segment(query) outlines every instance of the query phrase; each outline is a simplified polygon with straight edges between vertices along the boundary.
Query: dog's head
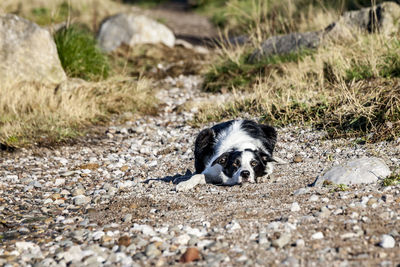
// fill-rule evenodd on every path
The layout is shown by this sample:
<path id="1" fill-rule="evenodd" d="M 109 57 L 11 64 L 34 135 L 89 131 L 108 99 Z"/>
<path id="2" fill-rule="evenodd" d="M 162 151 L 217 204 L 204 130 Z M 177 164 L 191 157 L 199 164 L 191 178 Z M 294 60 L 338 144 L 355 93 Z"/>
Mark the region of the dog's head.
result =
<path id="1" fill-rule="evenodd" d="M 268 163 L 273 161 L 272 157 L 260 150 L 255 150 L 247 149 L 243 151 L 232 150 L 232 151 L 226 152 L 219 156 L 212 164 L 212 166 L 217 164 L 222 167 L 222 171 L 221 176 L 223 184 L 232 185 L 236 184 L 240 184 L 248 182 L 251 183 L 255 183 L 258 177 L 260 177 L 268 173 L 270 167 Z"/>

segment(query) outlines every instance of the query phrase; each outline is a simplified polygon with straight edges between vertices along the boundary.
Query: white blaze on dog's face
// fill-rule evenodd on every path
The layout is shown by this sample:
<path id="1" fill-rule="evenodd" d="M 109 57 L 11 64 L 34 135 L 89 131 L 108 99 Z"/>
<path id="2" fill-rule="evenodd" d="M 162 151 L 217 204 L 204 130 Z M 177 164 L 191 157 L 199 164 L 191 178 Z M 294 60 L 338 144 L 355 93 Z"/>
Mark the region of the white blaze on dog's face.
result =
<path id="1" fill-rule="evenodd" d="M 269 159 L 268 155 L 262 152 L 249 149 L 244 150 L 246 151 L 233 151 L 227 152 L 223 154 L 215 160 L 212 164 L 212 169 L 217 169 L 222 170 L 218 176 L 222 183 L 228 185 L 240 184 L 245 182 L 254 183 L 256 182 L 256 178 L 264 175 L 270 172 Z"/>

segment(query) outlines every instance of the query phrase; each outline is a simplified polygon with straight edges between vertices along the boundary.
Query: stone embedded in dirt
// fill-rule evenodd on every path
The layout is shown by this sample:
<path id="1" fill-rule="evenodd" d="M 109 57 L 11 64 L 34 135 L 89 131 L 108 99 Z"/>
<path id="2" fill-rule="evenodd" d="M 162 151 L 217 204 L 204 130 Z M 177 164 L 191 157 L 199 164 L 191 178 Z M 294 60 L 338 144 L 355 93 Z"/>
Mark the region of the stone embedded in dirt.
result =
<path id="1" fill-rule="evenodd" d="M 60 83 L 66 79 L 66 75 L 61 65 L 58 55 L 55 43 L 50 33 L 36 24 L 27 20 L 12 14 L 0 15 L 0 84 L 5 85 L 9 85 L 21 81 L 33 81 L 47 83 Z"/>
<path id="2" fill-rule="evenodd" d="M 287 245 L 291 241 L 292 235 L 289 233 L 288 233 L 284 232 L 286 233 L 281 233 L 280 237 L 272 242 L 272 245 L 279 248 L 282 248 Z"/>
<path id="3" fill-rule="evenodd" d="M 183 255 L 181 257 L 179 261 L 179 262 L 184 263 L 193 262 L 191 261 L 199 260 L 200 258 L 200 254 L 198 249 L 196 248 L 190 247 L 192 248 L 187 248 L 187 249 Z"/>
<path id="4" fill-rule="evenodd" d="M 291 210 L 292 212 L 296 212 L 301 210 L 300 205 L 299 206 L 298 202 L 293 202 L 291 206 Z"/>
<path id="5" fill-rule="evenodd" d="M 314 182 L 314 186 L 322 186 L 325 181 L 335 184 L 343 184 L 347 185 L 356 184 L 372 183 L 376 182 L 380 179 L 384 179 L 392 173 L 389 168 L 382 159 L 372 157 L 370 158 L 363 158 L 350 161 L 341 165 L 336 166 L 331 169 L 322 176 L 318 177 L 316 181 Z"/>
<path id="6" fill-rule="evenodd" d="M 150 244 L 146 247 L 145 252 L 146 256 L 152 258 L 152 257 L 156 257 L 160 255 L 161 255 L 161 251 L 157 248 L 156 244 L 152 243 L 153 244 Z"/>
<path id="7" fill-rule="evenodd" d="M 92 198 L 82 195 L 78 195 L 74 197 L 73 200 L 74 205 L 75 205 L 79 206 L 84 205 L 88 203 L 90 203 L 91 199 Z"/>
<path id="8" fill-rule="evenodd" d="M 122 45 L 126 45 L 132 47 L 138 44 L 153 44 L 160 43 L 173 48 L 175 41 L 175 37 L 172 31 L 168 27 L 145 16 L 131 13 L 126 14 L 122 13 L 106 18 L 101 24 L 97 39 L 100 46 L 104 51 L 109 52 L 113 51 Z"/>
<path id="9" fill-rule="evenodd" d="M 315 240 L 319 240 L 324 238 L 324 236 L 322 232 L 317 232 L 315 233 L 310 237 Z"/>
<path id="10" fill-rule="evenodd" d="M 297 155 L 293 158 L 293 162 L 296 163 L 298 163 L 303 162 L 303 158 L 301 156 Z"/>
<path id="11" fill-rule="evenodd" d="M 383 248 L 394 248 L 395 246 L 395 242 L 394 238 L 390 235 L 387 235 L 385 234 L 381 236 L 381 242 L 378 244 Z"/>
<path id="12" fill-rule="evenodd" d="M 118 240 L 118 244 L 119 246 L 123 246 L 128 247 L 131 243 L 131 238 L 128 236 L 121 236 Z"/>
<path id="13" fill-rule="evenodd" d="M 272 36 L 262 43 L 261 48 L 256 50 L 249 58 L 249 62 L 253 63 L 275 54 L 285 54 L 298 51 L 304 49 L 313 49 L 319 46 L 322 38 L 322 31 L 317 32 L 291 33 L 286 35 L 276 36 Z"/>

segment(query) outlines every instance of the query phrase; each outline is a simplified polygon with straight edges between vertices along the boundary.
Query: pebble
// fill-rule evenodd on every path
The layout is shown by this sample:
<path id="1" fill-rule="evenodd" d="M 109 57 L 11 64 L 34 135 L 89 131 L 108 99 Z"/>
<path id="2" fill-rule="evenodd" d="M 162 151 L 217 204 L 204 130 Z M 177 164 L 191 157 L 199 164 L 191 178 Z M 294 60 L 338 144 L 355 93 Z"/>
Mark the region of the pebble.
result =
<path id="1" fill-rule="evenodd" d="M 298 202 L 293 202 L 291 206 L 291 210 L 292 212 L 296 212 L 301 210 L 300 205 L 299 206 Z"/>
<path id="2" fill-rule="evenodd" d="M 318 201 L 319 199 L 319 197 L 318 196 L 314 194 L 315 195 L 312 195 L 309 199 L 309 201 L 314 202 Z"/>
<path id="3" fill-rule="evenodd" d="M 395 246 L 395 242 L 394 238 L 390 235 L 385 234 L 381 236 L 381 240 L 379 244 L 382 248 L 394 248 Z"/>
<path id="4" fill-rule="evenodd" d="M 197 260 L 201 259 L 200 258 L 200 254 L 198 249 L 196 248 L 190 247 L 192 248 L 187 248 L 187 249 L 184 254 L 183 253 L 179 261 L 179 262 L 184 263 L 188 263 Z"/>
<path id="5" fill-rule="evenodd" d="M 154 243 L 149 245 L 146 248 L 145 253 L 147 257 L 153 258 L 158 256 L 161 255 L 161 252 Z"/>
<path id="6" fill-rule="evenodd" d="M 281 233 L 280 237 L 272 242 L 272 245 L 279 248 L 282 248 L 287 245 L 291 241 L 292 235 L 289 233 Z"/>
<path id="7" fill-rule="evenodd" d="M 91 198 L 87 196 L 82 195 L 78 195 L 74 197 L 73 200 L 74 205 L 75 205 L 79 206 L 84 205 L 90 202 L 91 200 Z"/>
<path id="8" fill-rule="evenodd" d="M 315 240 L 319 240 L 324 238 L 324 236 L 322 232 L 317 232 L 315 233 L 310 237 Z"/>

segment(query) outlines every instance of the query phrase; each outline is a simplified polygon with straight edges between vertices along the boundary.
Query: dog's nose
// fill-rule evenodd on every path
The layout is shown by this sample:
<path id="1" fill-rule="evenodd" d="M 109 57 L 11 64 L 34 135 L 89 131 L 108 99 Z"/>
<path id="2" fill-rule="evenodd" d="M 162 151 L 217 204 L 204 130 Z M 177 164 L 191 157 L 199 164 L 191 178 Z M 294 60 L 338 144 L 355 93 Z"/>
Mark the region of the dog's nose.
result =
<path id="1" fill-rule="evenodd" d="M 247 181 L 250 176 L 250 172 L 248 170 L 244 170 L 242 172 L 241 170 L 240 176 L 244 179 L 242 180 Z"/>

